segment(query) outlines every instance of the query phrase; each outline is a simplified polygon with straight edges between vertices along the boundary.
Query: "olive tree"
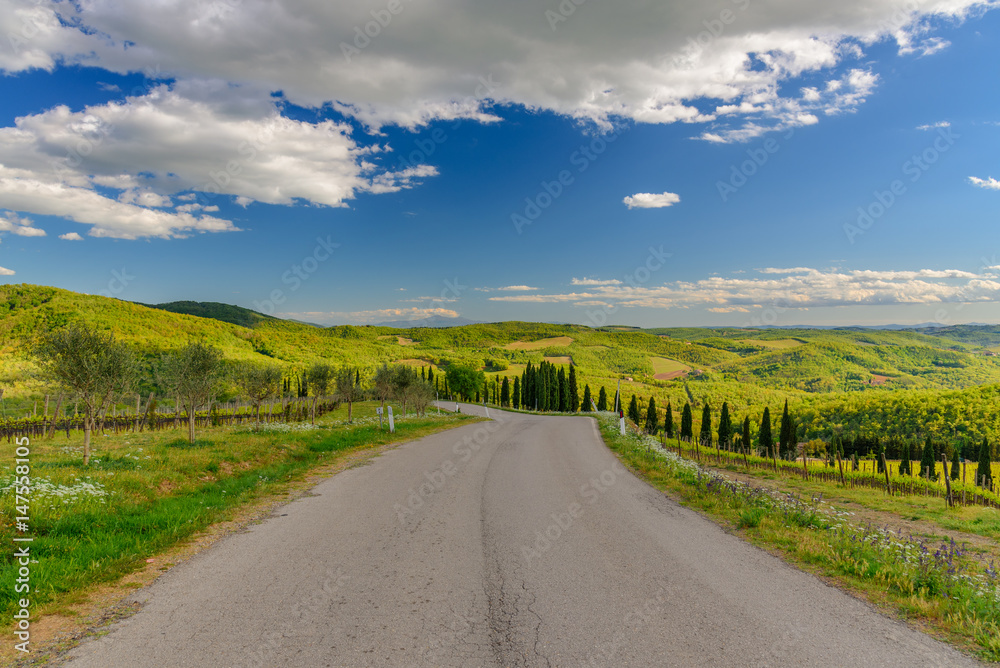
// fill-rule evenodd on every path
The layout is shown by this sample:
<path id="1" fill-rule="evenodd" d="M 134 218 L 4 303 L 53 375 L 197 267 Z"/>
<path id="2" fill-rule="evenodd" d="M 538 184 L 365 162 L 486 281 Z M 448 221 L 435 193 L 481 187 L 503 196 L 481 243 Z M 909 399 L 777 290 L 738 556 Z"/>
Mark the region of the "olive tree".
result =
<path id="1" fill-rule="evenodd" d="M 311 412 L 311 423 L 315 425 L 317 400 L 321 397 L 328 394 L 330 384 L 333 379 L 333 370 L 330 365 L 323 363 L 315 363 L 307 371 L 308 384 L 313 392 L 313 398 Z"/>
<path id="2" fill-rule="evenodd" d="M 162 358 L 159 375 L 161 383 L 177 397 L 188 416 L 188 432 L 189 442 L 195 442 L 195 417 L 198 408 L 211 402 L 220 390 L 224 374 L 223 357 L 220 350 L 208 344 L 200 343 L 191 343 L 183 348 Z"/>
<path id="3" fill-rule="evenodd" d="M 262 402 L 277 394 L 282 377 L 281 369 L 272 364 L 260 364 L 252 362 L 242 362 L 235 368 L 234 379 L 243 394 L 247 396 L 253 404 L 255 409 L 255 422 L 259 427 L 260 419 L 260 409 Z"/>
<path id="4" fill-rule="evenodd" d="M 34 353 L 45 375 L 79 398 L 84 407 L 84 445 L 83 464 L 89 466 L 91 435 L 98 417 L 103 414 L 118 396 L 132 392 L 139 380 L 141 364 L 138 354 L 127 344 L 117 341 L 111 333 L 91 331 L 78 323 L 64 329 L 44 334 L 34 349 Z"/>
<path id="5" fill-rule="evenodd" d="M 384 410 L 385 404 L 393 395 L 395 383 L 395 369 L 384 362 L 383 365 L 376 370 L 373 380 L 373 386 L 374 396 L 381 402 L 381 406 Z"/>
<path id="6" fill-rule="evenodd" d="M 359 382 L 360 378 L 359 374 L 359 370 L 348 367 L 344 367 L 337 373 L 336 380 L 336 384 L 337 394 L 341 401 L 347 402 L 348 406 L 348 423 L 352 422 L 352 408 L 353 402 L 361 399 L 364 394 Z"/>

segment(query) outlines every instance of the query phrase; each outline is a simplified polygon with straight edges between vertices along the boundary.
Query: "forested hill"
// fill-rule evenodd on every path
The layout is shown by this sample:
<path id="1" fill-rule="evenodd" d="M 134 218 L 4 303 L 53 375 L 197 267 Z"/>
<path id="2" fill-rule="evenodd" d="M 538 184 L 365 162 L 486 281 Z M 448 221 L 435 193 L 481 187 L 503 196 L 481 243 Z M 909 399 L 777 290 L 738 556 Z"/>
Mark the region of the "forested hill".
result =
<path id="1" fill-rule="evenodd" d="M 496 375 L 518 375 L 528 362 L 574 363 L 580 376 L 593 384 L 615 385 L 620 379 L 631 387 L 685 388 L 693 394 L 714 394 L 732 386 L 734 392 L 778 398 L 843 391 L 883 392 L 908 388 L 942 390 L 1000 383 L 1000 357 L 996 357 L 1000 328 L 965 326 L 926 330 L 673 328 L 646 330 L 623 328 L 597 330 L 582 326 L 511 322 L 444 328 L 399 329 L 355 326 L 319 327 L 270 317 L 239 307 L 215 303 L 177 302 L 154 307 L 54 288 L 28 285 L 1 285 L 0 290 L 0 384 L 10 395 L 37 390 L 27 343 L 36 333 L 77 321 L 94 328 L 108 330 L 139 347 L 150 358 L 195 339 L 217 345 L 229 359 L 273 360 L 292 372 L 318 360 L 373 368 L 387 361 L 444 368 L 455 362 L 471 365 Z"/>

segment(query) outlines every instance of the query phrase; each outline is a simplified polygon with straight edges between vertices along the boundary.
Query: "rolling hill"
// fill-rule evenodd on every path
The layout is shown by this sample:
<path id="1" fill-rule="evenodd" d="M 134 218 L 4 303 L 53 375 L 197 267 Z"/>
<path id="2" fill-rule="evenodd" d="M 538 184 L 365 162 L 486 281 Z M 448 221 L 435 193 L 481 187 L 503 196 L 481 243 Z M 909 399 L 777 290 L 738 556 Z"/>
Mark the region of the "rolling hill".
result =
<path id="1" fill-rule="evenodd" d="M 75 321 L 113 333 L 140 348 L 151 360 L 194 339 L 218 346 L 229 359 L 272 360 L 294 373 L 319 360 L 368 368 L 400 360 L 443 368 L 453 363 L 469 364 L 495 375 L 511 375 L 527 364 L 547 359 L 571 360 L 584 383 L 612 386 L 621 380 L 628 391 L 644 392 L 652 387 L 677 396 L 732 396 L 750 403 L 764 397 L 776 400 L 833 392 L 888 392 L 905 389 L 956 390 L 1000 382 L 1000 359 L 985 348 L 1000 337 L 1000 328 L 967 326 L 921 330 L 680 328 L 638 329 L 593 329 L 586 326 L 512 322 L 445 327 L 407 328 L 341 326 L 325 328 L 266 316 L 240 307 L 216 303 L 178 302 L 150 306 L 41 286 L 7 284 L 0 286 L 0 385 L 12 396 L 41 392 L 29 351 L 31 338 L 39 332 Z"/>

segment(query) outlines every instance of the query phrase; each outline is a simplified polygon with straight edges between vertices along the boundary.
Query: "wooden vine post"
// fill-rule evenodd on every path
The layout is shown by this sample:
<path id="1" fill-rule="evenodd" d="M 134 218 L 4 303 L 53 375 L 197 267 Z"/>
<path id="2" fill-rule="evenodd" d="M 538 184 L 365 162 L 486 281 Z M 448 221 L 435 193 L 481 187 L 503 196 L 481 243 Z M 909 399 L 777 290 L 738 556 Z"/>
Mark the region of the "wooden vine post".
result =
<path id="1" fill-rule="evenodd" d="M 887 494 L 891 495 L 891 486 L 889 474 L 889 468 L 886 461 L 884 453 L 879 452 L 879 454 L 883 468 L 883 471 L 885 475 L 886 486 L 886 490 Z"/>
<path id="2" fill-rule="evenodd" d="M 950 482 L 950 476 L 948 475 L 947 456 L 942 452 L 943 474 L 946 483 L 947 503 L 949 507 L 953 506 L 952 492 Z"/>
<path id="3" fill-rule="evenodd" d="M 843 463 L 838 450 L 837 456 L 837 460 L 839 468 L 841 484 L 846 487 L 846 483 L 844 471 Z"/>

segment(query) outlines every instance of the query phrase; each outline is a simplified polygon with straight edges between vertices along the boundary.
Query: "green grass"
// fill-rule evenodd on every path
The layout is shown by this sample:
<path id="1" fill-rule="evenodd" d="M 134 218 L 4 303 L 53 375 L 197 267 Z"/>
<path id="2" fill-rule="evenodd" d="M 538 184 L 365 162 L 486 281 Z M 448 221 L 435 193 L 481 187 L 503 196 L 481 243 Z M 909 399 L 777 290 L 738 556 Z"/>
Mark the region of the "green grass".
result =
<path id="1" fill-rule="evenodd" d="M 575 340 L 568 336 L 560 336 L 531 341 L 517 341 L 506 344 L 505 349 L 510 350 L 540 350 L 546 348 L 555 346 L 562 347 L 568 346 Z"/>
<path id="2" fill-rule="evenodd" d="M 35 614 L 97 584 L 111 582 L 143 566 L 146 558 L 189 538 L 214 523 L 230 518 L 235 510 L 260 496 L 275 493 L 317 466 L 329 464 L 349 453 L 415 438 L 477 419 L 472 416 L 441 414 L 432 409 L 427 416 L 399 418 L 395 435 L 380 429 L 374 414 L 375 401 L 354 405 L 355 424 L 345 425 L 346 406 L 321 418 L 316 430 L 256 433 L 244 428 L 208 428 L 200 430 L 195 444 L 179 438 L 183 430 L 96 437 L 91 466 L 83 468 L 79 437 L 32 440 L 31 445 L 30 529 L 32 554 L 38 561 L 31 567 L 32 607 Z M 14 492 L 8 486 L 13 472 L 13 453 L 9 451 L 0 500 L 13 516 Z M 18 567 L 7 550 L 0 565 L 3 581 L 13 582 Z M 0 589 L 0 611 L 11 614 L 15 595 L 12 587 Z M 0 529 L 0 541 L 12 546 L 15 529 L 7 520 Z"/>
<path id="3" fill-rule="evenodd" d="M 834 507 L 846 499 L 883 510 L 881 519 L 892 528 L 892 517 L 931 519 L 996 539 L 996 511 L 984 509 L 945 509 L 942 501 L 923 498 L 886 497 L 873 490 L 844 489 L 832 484 L 798 483 L 770 473 L 760 478 L 779 481 L 780 492 L 790 492 L 813 502 L 781 501 L 761 490 L 713 482 L 711 475 L 695 475 L 691 460 L 682 466 L 673 463 L 674 455 L 661 455 L 657 444 L 631 434 L 620 436 L 613 415 L 605 414 L 599 420 L 603 440 L 630 469 L 653 485 L 724 525 L 732 526 L 749 542 L 781 554 L 787 560 L 859 594 L 879 606 L 922 624 L 936 635 L 992 662 L 1000 659 L 1000 581 L 986 569 L 998 555 L 994 544 L 993 550 L 944 545 L 932 537 L 905 537 L 880 530 L 881 524 L 864 526 Z M 955 578 L 948 574 L 953 567 L 969 579 Z M 921 555 L 921 544 L 930 549 Z"/>
<path id="4" fill-rule="evenodd" d="M 754 339 L 750 340 L 744 340 L 741 342 L 761 346 L 770 349 L 784 349 L 795 348 L 804 345 L 802 341 L 794 339 Z"/>

